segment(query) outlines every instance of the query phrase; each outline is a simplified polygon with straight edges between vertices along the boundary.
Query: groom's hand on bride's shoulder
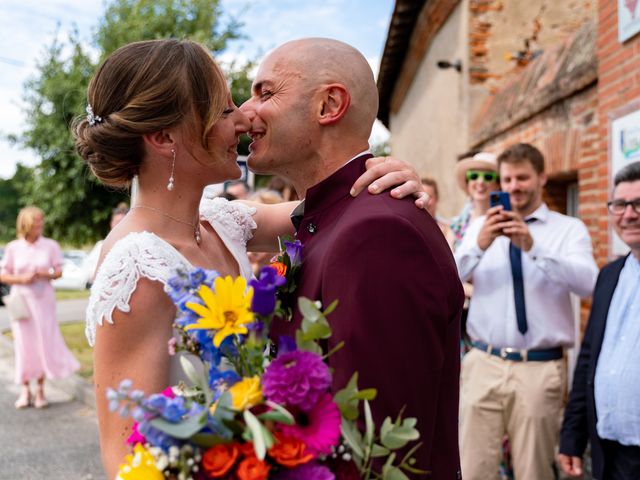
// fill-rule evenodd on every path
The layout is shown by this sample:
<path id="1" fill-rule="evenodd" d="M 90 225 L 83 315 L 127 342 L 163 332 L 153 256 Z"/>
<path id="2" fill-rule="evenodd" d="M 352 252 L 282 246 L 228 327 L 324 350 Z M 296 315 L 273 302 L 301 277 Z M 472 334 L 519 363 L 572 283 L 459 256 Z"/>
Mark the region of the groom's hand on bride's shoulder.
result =
<path id="1" fill-rule="evenodd" d="M 365 189 L 372 194 L 378 194 L 390 188 L 394 187 L 390 193 L 393 198 L 400 199 L 410 195 L 414 196 L 416 199 L 414 203 L 419 208 L 426 210 L 431 199 L 428 194 L 424 192 L 420 178 L 412 164 L 389 156 L 387 157 L 374 157 L 367 160 L 366 165 L 367 170 L 357 179 L 352 188 L 350 194 L 355 197 Z"/>

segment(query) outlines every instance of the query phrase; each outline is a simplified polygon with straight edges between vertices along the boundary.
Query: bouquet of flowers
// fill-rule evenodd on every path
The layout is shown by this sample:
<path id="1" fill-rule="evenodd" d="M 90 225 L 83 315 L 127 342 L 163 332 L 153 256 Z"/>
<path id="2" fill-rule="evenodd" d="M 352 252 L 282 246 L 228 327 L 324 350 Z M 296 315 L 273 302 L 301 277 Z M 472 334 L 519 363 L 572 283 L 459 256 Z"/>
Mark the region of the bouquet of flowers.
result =
<path id="1" fill-rule="evenodd" d="M 413 467 L 412 453 L 420 446 L 406 447 L 419 438 L 414 418 L 386 418 L 378 431 L 374 426 L 369 403 L 377 395 L 374 389 L 358 390 L 356 372 L 343 390 L 330 394 L 331 372 L 327 365 L 319 342 L 332 336 L 327 317 L 338 305 L 334 302 L 326 308 L 308 299 L 300 298 L 298 305 L 304 317 L 295 338 L 280 338 L 277 350 L 269 339 L 269 328 L 274 318 L 286 317 L 292 310 L 281 302 L 295 290 L 295 271 L 300 265 L 302 247 L 299 242 L 286 242 L 282 254 L 247 285 L 245 278 L 220 277 L 216 272 L 199 269 L 177 273 L 168 283 L 166 289 L 179 311 L 174 325 L 178 334 L 169 343 L 170 353 L 179 355 L 186 379 L 162 392 L 146 396 L 127 380 L 107 393 L 111 410 L 134 419 L 133 433 L 127 441 L 133 448 L 120 469 L 117 479 L 229 479 L 247 480 L 278 479 L 284 480 L 377 479 L 399 480 L 408 478 L 404 472 L 425 473 Z"/>

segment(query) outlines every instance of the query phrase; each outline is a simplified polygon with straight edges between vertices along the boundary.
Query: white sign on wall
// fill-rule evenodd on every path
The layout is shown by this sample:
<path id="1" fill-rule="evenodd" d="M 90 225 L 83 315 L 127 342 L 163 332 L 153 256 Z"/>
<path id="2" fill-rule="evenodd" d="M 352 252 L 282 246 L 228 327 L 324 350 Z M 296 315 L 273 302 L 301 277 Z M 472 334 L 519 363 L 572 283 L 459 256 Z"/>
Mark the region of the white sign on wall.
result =
<path id="1" fill-rule="evenodd" d="M 640 0 L 618 0 L 618 37 L 620 42 L 623 42 L 640 32 Z"/>
<path id="2" fill-rule="evenodd" d="M 632 162 L 640 160 L 640 104 L 635 103 L 635 105 L 625 107 L 616 118 L 612 118 L 610 132 L 610 141 L 611 179 L 613 179 L 618 171 Z M 628 246 L 620 239 L 610 226 L 611 234 L 611 252 L 612 256 L 622 255 L 626 254 L 629 250 Z M 629 109 L 635 106 L 634 110 Z"/>

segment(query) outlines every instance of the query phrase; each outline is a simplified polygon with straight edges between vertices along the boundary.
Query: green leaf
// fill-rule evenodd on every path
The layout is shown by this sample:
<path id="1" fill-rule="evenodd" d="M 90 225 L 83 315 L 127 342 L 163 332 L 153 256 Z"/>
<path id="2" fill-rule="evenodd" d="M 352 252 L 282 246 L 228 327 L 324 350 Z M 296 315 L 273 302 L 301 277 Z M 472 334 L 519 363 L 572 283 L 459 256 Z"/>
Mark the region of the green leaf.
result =
<path id="1" fill-rule="evenodd" d="M 250 430 L 256 456 L 261 460 L 265 458 L 267 449 L 273 445 L 273 438 L 267 430 L 250 410 L 245 410 L 243 413 L 244 418 L 248 428 Z"/>
<path id="2" fill-rule="evenodd" d="M 302 331 L 297 329 L 296 334 L 296 344 L 299 350 L 312 352 L 317 354 L 322 355 L 322 348 L 315 342 L 311 340 L 306 340 Z"/>
<path id="3" fill-rule="evenodd" d="M 150 424 L 154 427 L 164 432 L 173 437 L 181 439 L 185 439 L 189 438 L 204 427 L 206 423 L 206 413 L 204 414 L 192 416 L 178 423 L 172 423 L 160 417 L 155 418 L 151 420 Z"/>
<path id="4" fill-rule="evenodd" d="M 322 312 L 318 308 L 313 301 L 305 297 L 300 297 L 298 300 L 298 306 L 304 318 L 310 320 L 308 321 L 314 322 L 322 316 Z"/>
<path id="5" fill-rule="evenodd" d="M 303 333 L 303 340 L 309 340 L 326 339 L 331 337 L 332 332 L 330 327 L 326 320 L 322 316 L 315 321 L 311 321 L 306 318 L 303 319 L 301 326 Z"/>
<path id="6" fill-rule="evenodd" d="M 373 420 L 370 405 L 366 399 L 364 402 L 365 426 L 365 431 L 364 438 L 365 462 L 370 455 L 372 445 L 373 441 L 374 428 L 375 428 Z"/>
<path id="7" fill-rule="evenodd" d="M 341 421 L 341 429 L 342 435 L 344 439 L 351 449 L 354 455 L 362 459 L 364 458 L 363 440 L 361 435 L 354 423 L 342 418 Z"/>
<path id="8" fill-rule="evenodd" d="M 371 401 L 375 399 L 377 395 L 377 390 L 374 388 L 370 388 L 368 389 L 360 390 L 352 396 L 353 399 L 362 400 L 366 400 Z"/>
<path id="9" fill-rule="evenodd" d="M 276 419 L 270 418 L 271 420 L 288 425 L 292 425 L 295 424 L 295 420 L 292 414 L 286 409 L 282 406 L 274 402 L 268 400 L 265 402 L 273 411 L 265 413 L 271 413 L 280 415 L 280 419 Z M 262 420 L 264 414 L 258 415 Z"/>
<path id="10" fill-rule="evenodd" d="M 358 408 L 358 399 L 355 398 L 358 392 L 357 387 L 358 373 L 354 372 L 346 387 L 340 390 L 334 395 L 334 399 L 344 417 L 349 420 L 353 420 L 357 419 L 359 415 Z"/>
<path id="11" fill-rule="evenodd" d="M 414 428 L 394 425 L 386 434 L 381 434 L 381 443 L 386 447 L 390 449 L 396 449 L 404 447 L 409 441 L 417 440 L 420 436 L 418 431 Z"/>
<path id="12" fill-rule="evenodd" d="M 374 443 L 372 447 L 370 456 L 371 458 L 375 458 L 386 457 L 391 451 L 388 449 L 378 444 Z"/>
<path id="13" fill-rule="evenodd" d="M 409 480 L 409 478 L 398 468 L 394 466 L 390 466 L 384 471 L 382 476 L 383 480 Z"/>
<path id="14" fill-rule="evenodd" d="M 416 426 L 417 424 L 417 419 L 413 417 L 408 417 L 403 420 L 403 426 L 412 428 Z"/>
<path id="15" fill-rule="evenodd" d="M 325 317 L 326 316 L 333 312 L 337 306 L 338 304 L 338 299 L 335 299 L 324 311 L 323 313 Z"/>
<path id="16" fill-rule="evenodd" d="M 193 385 L 200 387 L 208 383 L 204 375 L 204 366 L 201 359 L 193 355 L 187 355 L 183 354 L 179 356 L 180 364 L 187 378 L 191 381 Z"/>

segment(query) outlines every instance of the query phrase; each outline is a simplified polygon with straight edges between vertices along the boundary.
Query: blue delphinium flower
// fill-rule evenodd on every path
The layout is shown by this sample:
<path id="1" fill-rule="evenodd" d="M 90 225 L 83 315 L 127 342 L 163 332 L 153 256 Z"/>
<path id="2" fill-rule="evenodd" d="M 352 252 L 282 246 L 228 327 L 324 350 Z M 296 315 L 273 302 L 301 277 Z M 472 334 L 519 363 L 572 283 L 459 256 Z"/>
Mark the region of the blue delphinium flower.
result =
<path id="1" fill-rule="evenodd" d="M 185 402 L 183 397 L 176 397 L 176 398 L 168 400 L 166 404 L 161 413 L 162 417 L 170 422 L 175 423 L 179 422 L 190 410 L 185 406 Z"/>
<path id="2" fill-rule="evenodd" d="M 234 370 L 221 370 L 216 366 L 212 365 L 209 371 L 209 385 L 214 393 L 214 400 L 216 400 L 227 390 L 236 383 L 242 379 Z"/>
<path id="3" fill-rule="evenodd" d="M 249 283 L 254 289 L 253 297 L 251 307 L 252 311 L 261 315 L 269 315 L 274 312 L 276 301 L 276 289 L 286 283 L 286 279 L 278 275 L 275 269 L 269 266 L 265 266 L 260 271 L 257 279 L 252 279 Z"/>

